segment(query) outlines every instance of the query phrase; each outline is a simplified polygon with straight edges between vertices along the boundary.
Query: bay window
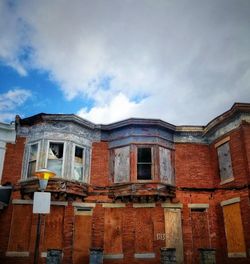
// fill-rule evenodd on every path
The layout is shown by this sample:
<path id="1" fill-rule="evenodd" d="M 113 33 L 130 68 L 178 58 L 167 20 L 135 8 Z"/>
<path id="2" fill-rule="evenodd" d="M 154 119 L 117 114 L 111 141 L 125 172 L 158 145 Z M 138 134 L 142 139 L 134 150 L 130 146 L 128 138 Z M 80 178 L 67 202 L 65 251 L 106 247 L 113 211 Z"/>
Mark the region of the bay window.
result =
<path id="1" fill-rule="evenodd" d="M 64 149 L 64 143 L 62 142 L 49 142 L 48 156 L 47 163 L 47 168 L 52 171 L 56 173 L 57 176 L 62 176 L 63 174 L 63 167 Z"/>

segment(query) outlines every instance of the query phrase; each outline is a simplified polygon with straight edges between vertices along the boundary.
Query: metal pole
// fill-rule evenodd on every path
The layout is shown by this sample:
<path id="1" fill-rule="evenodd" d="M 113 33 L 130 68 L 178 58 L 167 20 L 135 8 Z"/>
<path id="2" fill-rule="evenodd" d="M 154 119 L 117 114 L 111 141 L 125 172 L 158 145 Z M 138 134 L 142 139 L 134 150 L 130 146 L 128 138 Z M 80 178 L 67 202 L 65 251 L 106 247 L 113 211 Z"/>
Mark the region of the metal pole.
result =
<path id="1" fill-rule="evenodd" d="M 34 260 L 34 264 L 38 264 L 39 260 L 39 249 L 40 239 L 40 235 L 41 219 L 41 214 L 38 214 L 38 220 L 37 225 L 36 238 L 35 247 Z"/>

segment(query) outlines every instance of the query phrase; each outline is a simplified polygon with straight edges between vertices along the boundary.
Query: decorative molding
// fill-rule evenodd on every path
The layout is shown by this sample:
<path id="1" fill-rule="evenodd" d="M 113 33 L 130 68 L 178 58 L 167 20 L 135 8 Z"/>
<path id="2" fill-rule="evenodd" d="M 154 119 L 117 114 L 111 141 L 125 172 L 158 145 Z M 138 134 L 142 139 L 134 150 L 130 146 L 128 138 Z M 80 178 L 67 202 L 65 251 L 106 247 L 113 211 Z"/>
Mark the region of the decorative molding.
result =
<path id="1" fill-rule="evenodd" d="M 220 205 L 223 206 L 224 206 L 236 203 L 240 202 L 240 197 L 236 197 L 236 198 L 229 199 L 221 202 Z"/>
<path id="2" fill-rule="evenodd" d="M 21 252 L 17 251 L 7 251 L 5 255 L 8 257 L 29 257 L 29 252 L 27 251 L 19 251 Z"/>
<path id="3" fill-rule="evenodd" d="M 192 208 L 190 209 L 194 208 L 199 209 L 200 208 L 201 209 L 205 208 L 205 209 L 209 208 L 209 204 L 205 204 L 199 203 L 201 204 L 195 203 L 197 204 L 188 204 L 188 208 Z"/>

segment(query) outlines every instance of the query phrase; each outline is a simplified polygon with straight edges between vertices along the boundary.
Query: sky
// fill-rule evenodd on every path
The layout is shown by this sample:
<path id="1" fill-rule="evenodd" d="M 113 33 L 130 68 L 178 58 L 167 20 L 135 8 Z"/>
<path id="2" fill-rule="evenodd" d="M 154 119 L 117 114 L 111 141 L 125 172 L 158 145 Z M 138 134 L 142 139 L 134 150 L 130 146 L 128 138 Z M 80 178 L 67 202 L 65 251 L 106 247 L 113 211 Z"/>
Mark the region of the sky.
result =
<path id="1" fill-rule="evenodd" d="M 250 0 L 87 0 L 42 0 L 38 1 L 26 0 L 0 0 L 0 121 L 10 123 L 18 113 L 22 118 L 42 113 L 76 114 L 97 124 L 106 124 L 132 117 L 155 118 L 177 125 L 205 125 L 218 115 L 231 108 L 234 102 L 250 102 Z"/>

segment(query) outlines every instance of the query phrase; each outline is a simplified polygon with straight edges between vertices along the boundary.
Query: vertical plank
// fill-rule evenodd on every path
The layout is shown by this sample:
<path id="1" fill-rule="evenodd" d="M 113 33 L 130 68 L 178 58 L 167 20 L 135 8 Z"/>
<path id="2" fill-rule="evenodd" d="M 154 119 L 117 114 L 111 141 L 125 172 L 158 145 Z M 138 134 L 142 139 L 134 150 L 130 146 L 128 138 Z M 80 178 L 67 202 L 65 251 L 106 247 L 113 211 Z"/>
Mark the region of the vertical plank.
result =
<path id="1" fill-rule="evenodd" d="M 51 206 L 51 210 L 50 214 L 46 215 L 45 218 L 45 227 L 44 234 L 43 247 L 43 251 L 47 251 L 49 249 L 62 249 L 63 235 L 63 223 L 64 207 L 62 206 Z"/>
<path id="2" fill-rule="evenodd" d="M 174 185 L 174 173 L 171 158 L 171 150 L 161 147 L 159 147 L 159 151 L 160 167 L 160 177 L 161 181 L 166 183 Z"/>
<path id="3" fill-rule="evenodd" d="M 129 182 L 130 178 L 130 147 L 128 146 L 124 147 L 115 149 L 114 153 L 115 157 L 114 172 L 114 182 L 116 183 L 125 182 Z"/>
<path id="4" fill-rule="evenodd" d="M 217 148 L 218 158 L 219 162 L 220 176 L 222 181 L 226 180 L 233 177 L 233 173 L 232 168 L 230 151 L 229 142 L 227 142 Z"/>
<path id="5" fill-rule="evenodd" d="M 13 208 L 12 220 L 11 225 L 9 241 L 8 246 L 8 251 L 18 251 L 20 252 L 25 251 L 29 251 L 30 237 L 31 228 L 32 214 L 32 206 L 28 205 L 15 205 Z"/>
<path id="6" fill-rule="evenodd" d="M 246 248 L 243 229 L 241 216 L 240 205 L 239 203 L 236 203 L 224 206 L 223 207 L 223 211 L 225 228 L 227 241 L 227 245 L 228 253 L 232 255 L 233 254 L 239 254 L 243 256 L 247 255 L 246 254 Z"/>
<path id="7" fill-rule="evenodd" d="M 136 216 L 135 237 L 135 253 L 146 253 L 153 252 L 153 240 L 154 236 L 153 227 L 153 223 L 151 217 L 151 212 L 150 208 L 137 208 L 136 211 Z"/>
<path id="8" fill-rule="evenodd" d="M 180 209 L 169 209 L 165 208 L 164 211 L 165 224 L 166 242 L 166 247 L 171 248 L 176 248 L 176 259 L 177 263 L 183 263 L 183 249 L 182 230 L 181 217 L 181 213 Z"/>
<path id="9" fill-rule="evenodd" d="M 122 253 L 122 209 L 116 208 L 105 208 L 105 213 L 104 234 L 104 253 L 107 254 L 118 254 Z"/>
<path id="10" fill-rule="evenodd" d="M 90 215 L 75 215 L 74 237 L 73 248 L 73 264 L 76 264 L 89 263 L 89 249 L 91 246 L 91 234 L 92 220 L 92 216 Z"/>

